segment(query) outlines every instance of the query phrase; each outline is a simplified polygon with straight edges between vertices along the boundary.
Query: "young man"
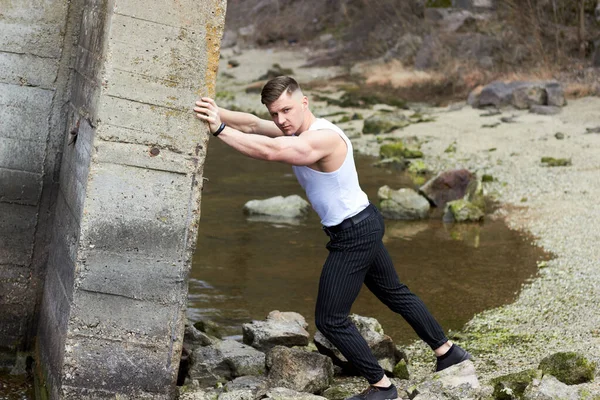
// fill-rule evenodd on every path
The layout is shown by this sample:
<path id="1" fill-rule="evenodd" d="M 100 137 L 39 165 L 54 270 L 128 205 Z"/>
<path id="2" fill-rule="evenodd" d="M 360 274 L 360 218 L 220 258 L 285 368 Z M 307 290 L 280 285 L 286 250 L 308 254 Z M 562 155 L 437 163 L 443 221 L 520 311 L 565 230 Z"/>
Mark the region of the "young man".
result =
<path id="1" fill-rule="evenodd" d="M 340 128 L 325 119 L 316 118 L 310 110 L 308 98 L 304 96 L 296 81 L 289 77 L 281 76 L 268 81 L 262 90 L 261 99 L 270 113 L 272 121 L 263 120 L 251 114 L 230 111 L 218 107 L 214 100 L 206 97 L 197 102 L 194 110 L 198 118 L 208 123 L 211 132 L 236 150 L 252 158 L 286 163 L 291 165 L 312 206 L 320 217 L 324 230 L 330 239 L 327 245 L 329 254 L 321 272 L 315 315 L 316 326 L 340 351 L 368 381 L 370 385 L 366 390 L 350 399 L 382 400 L 398 398 L 397 390 L 387 377 L 354 324 L 348 318 L 351 307 L 364 283 L 384 304 L 407 320 L 416 332 L 434 351 L 437 357 L 437 371 L 471 358 L 468 352 L 448 341 L 442 329 L 419 298 L 400 282 L 388 253 L 382 242 L 384 223 L 381 215 L 360 187 L 354 162 L 352 144 Z"/>

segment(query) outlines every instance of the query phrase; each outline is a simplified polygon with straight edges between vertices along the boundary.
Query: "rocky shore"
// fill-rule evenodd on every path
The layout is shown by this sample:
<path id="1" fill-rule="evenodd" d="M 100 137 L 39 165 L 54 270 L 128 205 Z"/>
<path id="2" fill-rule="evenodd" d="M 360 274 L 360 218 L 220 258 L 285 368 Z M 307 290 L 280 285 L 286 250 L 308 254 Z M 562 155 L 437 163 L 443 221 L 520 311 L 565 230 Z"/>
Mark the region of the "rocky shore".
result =
<path id="1" fill-rule="evenodd" d="M 436 108 L 421 104 L 411 104 L 401 107 L 379 104 L 362 107 L 343 107 L 330 99 L 340 99 L 339 83 L 333 78 L 345 72 L 338 68 L 302 68 L 302 50 L 291 52 L 253 50 L 238 54 L 223 52 L 217 98 L 223 106 L 263 113 L 255 88 L 257 79 L 275 64 L 288 69 L 301 83 L 305 82 L 313 111 L 339 124 L 351 137 L 356 150 L 364 154 L 379 155 L 381 145 L 399 140 L 412 144 L 422 152 L 423 168 L 436 172 L 452 169 L 465 169 L 489 179 L 484 180 L 484 193 L 498 202 L 499 208 L 489 217 L 504 219 L 510 227 L 531 234 L 532 242 L 552 254 L 552 259 L 540 265 L 538 276 L 524 286 L 515 303 L 477 315 L 459 332 L 453 333 L 453 339 L 475 354 L 474 366 L 483 385 L 489 385 L 493 378 L 537 367 L 541 360 L 553 353 L 570 351 L 582 354 L 598 365 L 600 360 L 600 204 L 600 97 L 572 99 L 552 115 L 542 115 L 512 106 L 484 110 L 471 107 L 467 102 Z M 403 115 L 411 123 L 377 134 L 363 134 L 365 119 L 382 112 Z M 414 376 L 425 376 L 431 373 L 432 355 L 420 342 L 406 348 Z M 600 393 L 597 379 L 584 385 L 592 393 Z M 555 166 L 549 159 L 566 161 Z M 238 66 L 232 67 L 233 58 Z"/>

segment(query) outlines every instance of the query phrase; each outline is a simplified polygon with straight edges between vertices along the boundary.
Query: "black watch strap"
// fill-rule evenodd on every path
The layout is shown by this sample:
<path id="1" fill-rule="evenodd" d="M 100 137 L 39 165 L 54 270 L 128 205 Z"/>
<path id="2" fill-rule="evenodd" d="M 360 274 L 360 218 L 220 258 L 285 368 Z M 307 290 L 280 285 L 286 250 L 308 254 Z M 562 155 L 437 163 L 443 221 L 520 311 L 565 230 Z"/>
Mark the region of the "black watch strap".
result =
<path id="1" fill-rule="evenodd" d="M 224 122 L 222 122 L 218 129 L 213 134 L 213 136 L 217 136 L 225 129 L 226 125 Z"/>

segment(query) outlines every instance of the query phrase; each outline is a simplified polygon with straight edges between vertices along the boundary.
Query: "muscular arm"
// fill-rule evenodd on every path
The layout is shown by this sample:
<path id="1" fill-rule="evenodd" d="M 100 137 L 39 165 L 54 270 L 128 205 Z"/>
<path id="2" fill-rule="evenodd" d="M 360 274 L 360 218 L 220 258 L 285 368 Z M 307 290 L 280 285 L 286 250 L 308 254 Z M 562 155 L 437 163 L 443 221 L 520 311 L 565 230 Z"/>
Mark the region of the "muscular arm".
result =
<path id="1" fill-rule="evenodd" d="M 292 165 L 311 165 L 331 154 L 339 138 L 338 134 L 330 130 L 307 131 L 298 136 L 294 136 L 290 137 L 286 136 L 271 138 L 260 135 L 246 134 L 227 126 L 218 137 L 226 143 L 241 153 L 253 158 L 270 161 L 276 161 Z"/>
<path id="2" fill-rule="evenodd" d="M 216 108 L 222 122 L 235 129 L 241 132 L 257 134 L 272 137 L 282 136 L 283 134 L 273 121 L 264 120 L 254 115 L 249 113 L 233 111 L 218 107 L 212 99 L 208 98 L 203 98 L 196 102 L 196 107 L 194 111 L 199 112 L 211 105 Z"/>

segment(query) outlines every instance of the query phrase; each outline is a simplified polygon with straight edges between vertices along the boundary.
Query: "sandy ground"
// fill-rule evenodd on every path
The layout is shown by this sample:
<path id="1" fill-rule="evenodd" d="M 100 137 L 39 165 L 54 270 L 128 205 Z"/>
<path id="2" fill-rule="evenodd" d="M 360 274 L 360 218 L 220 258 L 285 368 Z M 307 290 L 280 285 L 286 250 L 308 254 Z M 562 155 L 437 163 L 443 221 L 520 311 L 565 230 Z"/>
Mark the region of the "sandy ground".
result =
<path id="1" fill-rule="evenodd" d="M 537 366 L 541 358 L 558 351 L 579 351 L 598 363 L 600 359 L 600 186 L 600 134 L 586 133 L 586 128 L 600 127 L 600 97 L 589 97 L 569 101 L 560 114 L 553 116 L 543 116 L 517 110 L 503 110 L 502 115 L 482 117 L 485 111 L 458 104 L 445 108 L 431 108 L 421 105 L 418 110 L 436 117 L 434 122 L 415 124 L 381 137 L 388 139 L 412 138 L 421 144 L 425 162 L 434 172 L 454 168 L 466 168 L 479 174 L 491 174 L 496 181 L 484 185 L 485 192 L 500 202 L 501 207 L 491 218 L 504 218 L 510 227 L 530 233 L 533 242 L 554 255 L 533 281 L 525 284 L 517 300 L 512 304 L 477 315 L 467 325 L 458 340 L 463 346 L 477 354 L 476 367 L 484 384 L 492 377 Z M 236 93 L 219 104 L 263 112 L 258 93 L 245 94 L 243 89 L 275 63 L 294 70 L 294 75 L 300 83 L 318 79 L 325 83 L 318 89 L 328 92 L 327 80 L 346 71 L 341 68 L 300 68 L 308 52 L 300 48 L 293 51 L 275 51 L 255 50 L 237 54 L 224 49 L 217 91 Z M 339 125 L 346 130 L 358 150 L 364 153 L 377 155 L 380 144 L 373 135 L 360 135 L 362 120 Z M 431 353 L 419 342 L 407 349 L 411 356 L 413 375 L 419 377 L 429 373 L 433 362 Z M 546 167 L 541 162 L 541 157 L 570 158 L 573 165 L 565 167 Z M 313 100 L 312 109 L 318 116 L 342 110 Z M 512 117 L 513 122 L 500 124 L 492 129 L 481 126 L 500 122 L 501 117 Z M 226 64 L 232 59 L 240 61 L 238 68 L 228 68 Z M 377 110 L 347 110 L 349 113 L 359 111 L 366 117 Z M 444 151 L 453 142 L 457 150 L 453 154 Z M 595 392 L 600 390 L 598 383 L 586 385 Z M 557 139 L 554 134 L 564 134 L 564 139 Z M 230 78 L 222 78 L 223 71 L 230 74 Z M 313 89 L 307 93 L 309 97 L 317 92 Z"/>

